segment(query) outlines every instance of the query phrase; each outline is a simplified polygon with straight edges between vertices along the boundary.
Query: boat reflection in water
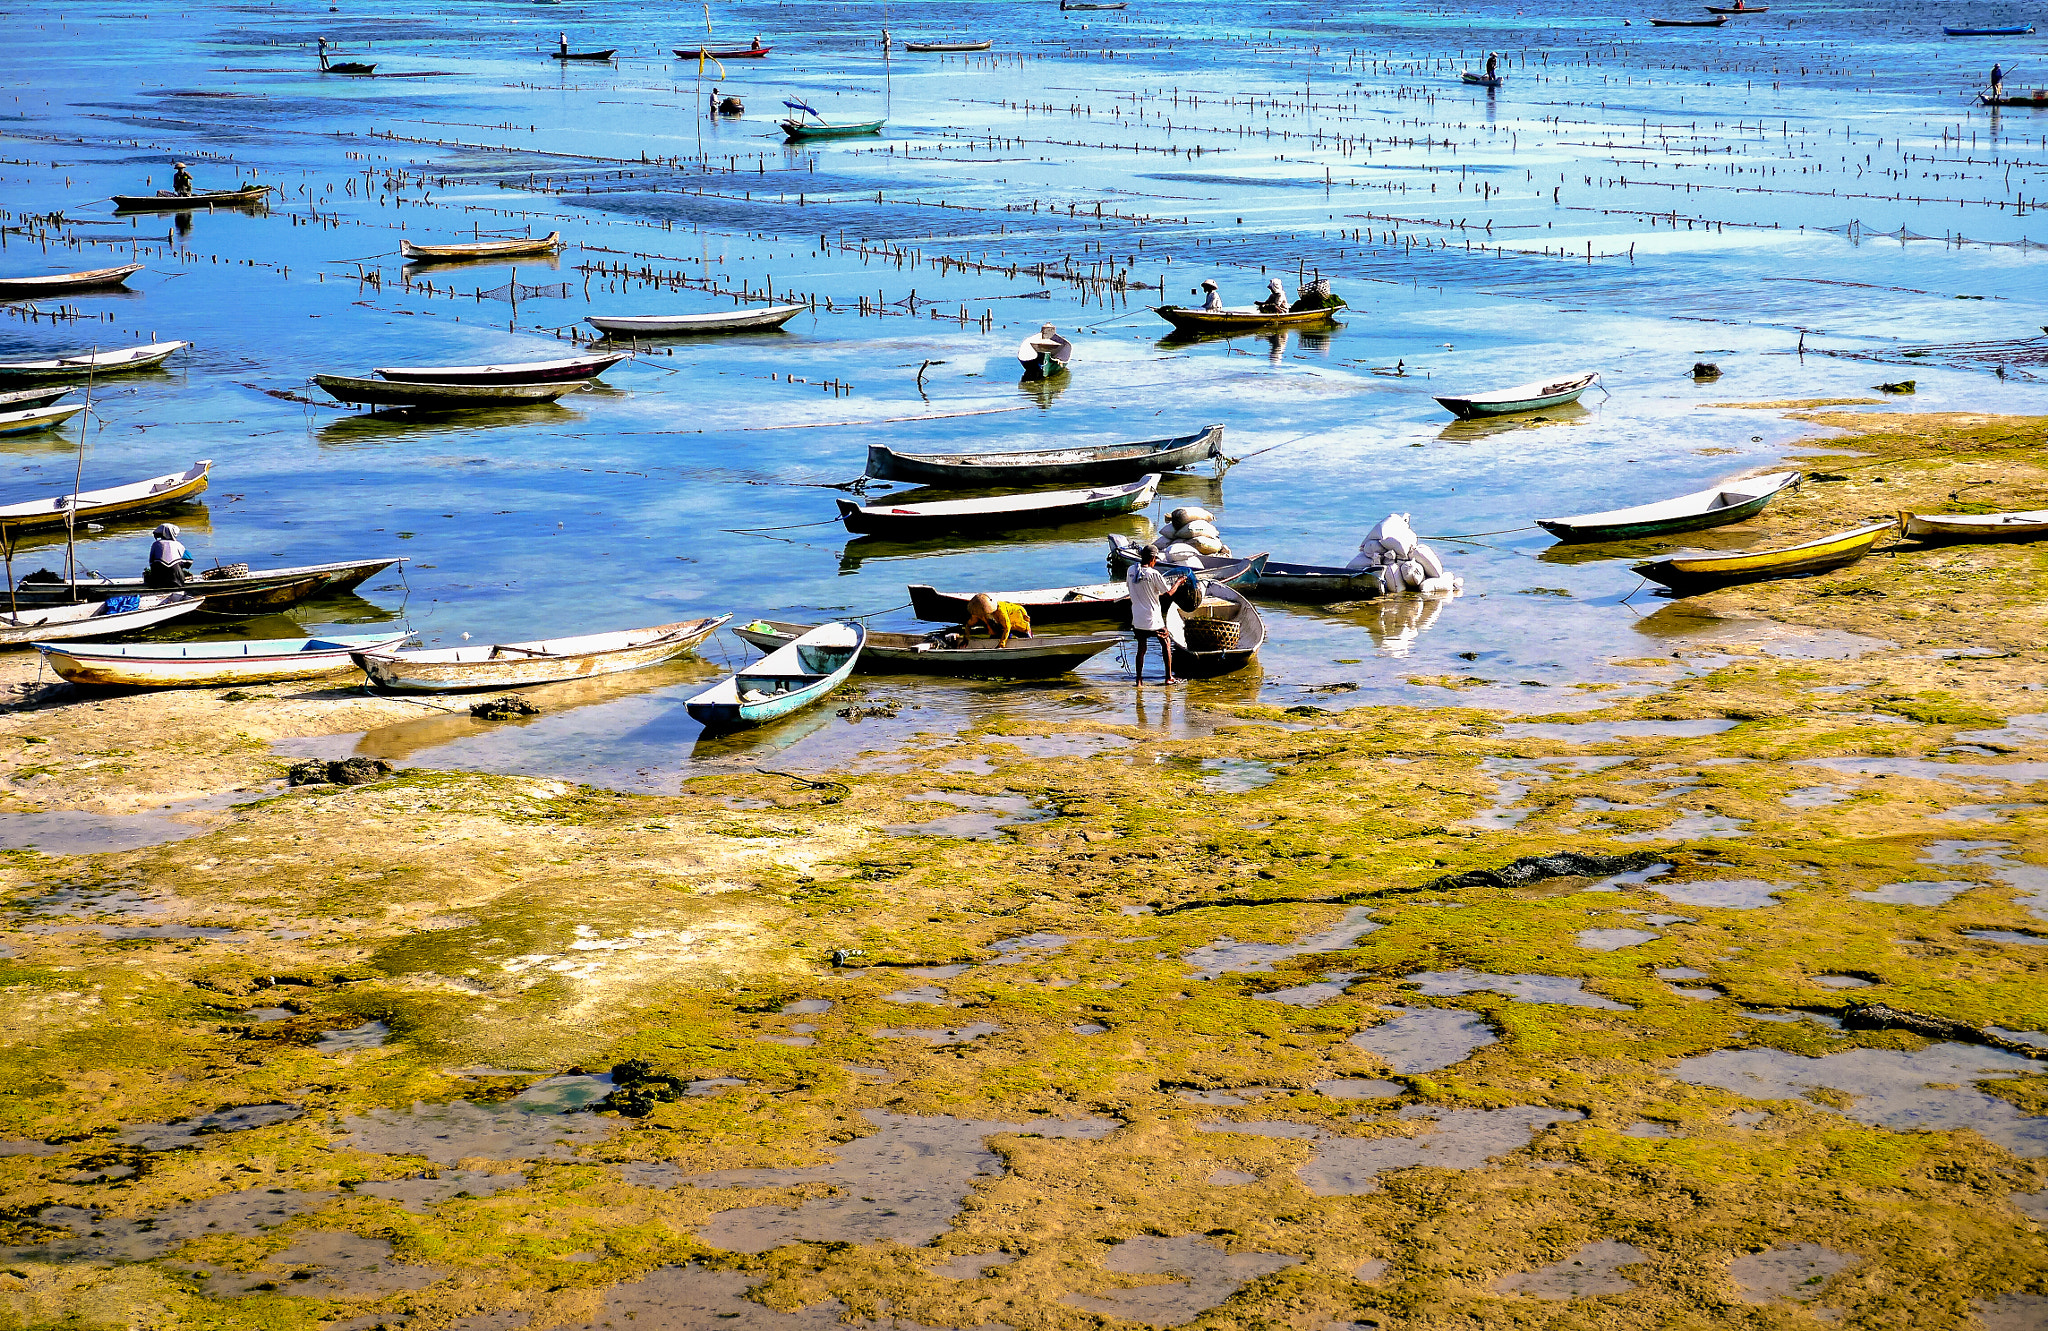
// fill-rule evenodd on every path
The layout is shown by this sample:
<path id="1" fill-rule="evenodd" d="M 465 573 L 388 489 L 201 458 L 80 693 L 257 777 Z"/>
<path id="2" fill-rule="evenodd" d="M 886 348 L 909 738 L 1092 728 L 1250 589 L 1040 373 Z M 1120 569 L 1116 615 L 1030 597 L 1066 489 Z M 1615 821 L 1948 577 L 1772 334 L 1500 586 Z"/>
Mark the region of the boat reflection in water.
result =
<path id="1" fill-rule="evenodd" d="M 525 405 L 456 412 L 413 408 L 388 408 L 342 416 L 319 428 L 315 439 L 322 447 L 351 448 L 417 441 L 424 429 L 438 436 L 454 436 L 510 427 L 531 428 L 577 422 L 586 418 L 556 403 L 534 403 Z M 597 390 L 587 390 L 571 396 L 577 399 Z"/>
<path id="2" fill-rule="evenodd" d="M 1598 415 L 1594 410 L 1574 402 L 1522 416 L 1463 419 L 1455 420 L 1441 429 L 1435 438 L 1444 442 L 1474 442 L 1498 435 L 1548 426 L 1585 423 Z"/>

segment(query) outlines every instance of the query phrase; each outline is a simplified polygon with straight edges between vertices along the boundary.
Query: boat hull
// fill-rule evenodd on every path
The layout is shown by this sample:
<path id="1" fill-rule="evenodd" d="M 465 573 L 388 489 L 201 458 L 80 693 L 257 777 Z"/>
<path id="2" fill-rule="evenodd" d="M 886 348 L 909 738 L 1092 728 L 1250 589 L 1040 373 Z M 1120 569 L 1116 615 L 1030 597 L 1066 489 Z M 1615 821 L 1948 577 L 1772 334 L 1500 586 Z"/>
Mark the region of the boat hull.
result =
<path id="1" fill-rule="evenodd" d="M 900 539 L 952 533 L 987 534 L 1050 526 L 1127 514 L 1147 506 L 1156 492 L 1159 475 L 1150 473 L 1143 481 L 1102 491 L 1076 491 L 1056 502 L 1043 502 L 1053 496 L 1003 496 L 1025 502 L 1006 508 L 973 509 L 953 508 L 943 501 L 893 509 L 886 505 L 863 506 L 851 500 L 837 499 L 840 517 L 849 532 Z"/>
<path id="2" fill-rule="evenodd" d="M 2030 24 L 2023 27 L 1969 28 L 1943 27 L 1945 35 L 1953 37 L 1999 36 L 2012 36 L 2029 35 L 2035 33 L 2035 26 Z"/>
<path id="3" fill-rule="evenodd" d="M 237 615 L 243 606 L 263 606 L 272 591 L 297 588 L 310 581 L 313 585 L 299 596 L 300 600 L 315 594 L 332 595 L 349 592 L 381 570 L 406 561 L 402 558 L 348 561 L 254 572 L 240 577 L 213 579 L 192 577 L 182 591 L 194 597 L 217 602 L 217 612 Z M 14 596 L 21 605 L 47 605 L 69 603 L 75 598 L 100 601 L 112 596 L 158 594 L 157 589 L 146 588 L 140 579 L 31 580 L 32 576 L 17 583 Z"/>
<path id="4" fill-rule="evenodd" d="M 447 384 L 358 378 L 347 376 L 316 374 L 313 381 L 339 401 L 357 404 L 410 407 L 437 410 L 468 410 L 553 402 L 563 396 L 591 386 L 593 381 L 587 378 L 526 383 Z"/>
<path id="5" fill-rule="evenodd" d="M 1073 587 L 989 592 L 996 600 L 1023 605 L 1034 625 L 1102 621 L 1129 624 L 1131 615 L 1127 583 L 1119 581 Z M 942 592 L 928 585 L 916 584 L 908 587 L 914 617 L 933 622 L 964 623 L 970 617 L 972 592 Z M 1266 560 L 1263 555 L 1250 559 L 1230 561 L 1204 569 L 1160 565 L 1167 575 L 1192 574 L 1200 583 L 1230 586 L 1239 592 L 1257 587 Z"/>
<path id="6" fill-rule="evenodd" d="M 61 678 L 75 684 L 115 687 L 216 687 L 317 678 L 351 669 L 353 652 L 391 647 L 406 640 L 408 632 L 321 638 L 228 643 L 140 644 L 128 646 L 85 641 L 64 646 L 36 643 L 46 662 Z"/>
<path id="7" fill-rule="evenodd" d="M 1734 503 L 1712 506 L 1716 499 L 1727 498 L 1734 487 L 1715 487 L 1662 503 L 1642 506 L 1636 510 L 1623 510 L 1558 519 L 1539 519 L 1536 524 L 1565 542 L 1618 541 L 1659 537 L 1729 525 L 1756 516 L 1781 492 L 1798 484 L 1800 472 L 1788 472 L 1752 479 L 1763 484 L 1758 491 Z M 1659 513 L 1655 510 L 1694 505 L 1693 511 Z"/>
<path id="8" fill-rule="evenodd" d="M 1599 380 L 1595 372 L 1537 387 L 1533 385 L 1525 395 L 1508 397 L 1502 395 L 1521 390 L 1502 390 L 1498 393 L 1467 396 L 1441 396 L 1436 398 L 1440 405 L 1461 419 L 1501 416 L 1546 409 L 1575 402 Z"/>
<path id="9" fill-rule="evenodd" d="M 645 640 L 596 650 L 550 654 L 520 650 L 523 645 L 491 648 L 480 660 L 425 660 L 448 653 L 356 653 L 356 662 L 378 686 L 399 691 L 440 693 L 544 684 L 614 674 L 656 665 L 691 650 L 729 619 L 730 615 L 657 626 L 633 633 L 650 635 Z"/>
<path id="10" fill-rule="evenodd" d="M 836 139 L 879 134 L 886 121 L 879 120 L 843 125 L 828 125 L 806 124 L 792 120 L 780 121 L 780 127 L 789 141 L 799 141 L 822 139 Z"/>
<path id="11" fill-rule="evenodd" d="M 856 670 L 868 633 L 858 622 L 834 622 L 821 625 L 686 702 L 686 711 L 708 730 L 728 730 L 758 725 L 781 718 L 814 703 L 841 685 Z M 746 694 L 785 685 L 785 691 L 750 700 Z M 850 647 L 841 641 L 850 637 Z"/>
<path id="12" fill-rule="evenodd" d="M 67 385 L 51 388 L 29 389 L 0 392 L 0 411 L 17 411 L 33 409 L 50 405 L 66 395 L 76 390 L 74 386 Z"/>
<path id="13" fill-rule="evenodd" d="M 17 533 L 65 527 L 68 519 L 74 524 L 144 513 L 179 505 L 197 496 L 207 488 L 211 463 L 202 460 L 186 471 L 101 491 L 60 495 L 37 503 L 0 507 L 0 528 Z"/>
<path id="14" fill-rule="evenodd" d="M 1174 330 L 1181 333 L 1255 333 L 1333 324 L 1340 307 L 1274 314 L 1227 311 L 1208 311 L 1168 305 L 1154 308 L 1154 312 L 1173 326 Z"/>
<path id="15" fill-rule="evenodd" d="M 1980 515 L 1900 513 L 1900 524 L 1905 535 L 1927 542 L 2024 541 L 2048 538 L 2048 510 Z"/>
<path id="16" fill-rule="evenodd" d="M 547 237 L 461 244 L 418 244 L 402 239 L 400 247 L 401 256 L 415 262 L 433 262 L 481 259 L 499 259 L 556 254 L 565 248 L 558 232 L 551 232 Z"/>
<path id="17" fill-rule="evenodd" d="M 924 644 L 918 635 L 869 633 L 856 673 L 871 674 L 907 673 L 975 678 L 1046 678 L 1070 672 L 1087 660 L 1127 640 L 1122 632 L 1013 638 L 1007 648 L 979 638 L 966 648 L 939 648 Z M 789 643 L 818 625 L 757 620 L 734 630 L 735 635 L 757 647 L 771 651 Z"/>
<path id="18" fill-rule="evenodd" d="M 591 379 L 630 357 L 629 353 L 620 352 L 594 356 L 569 358 L 556 361 L 474 366 L 428 367 L 379 367 L 372 372 L 381 378 L 397 383 L 431 383 L 467 386 L 509 384 L 529 384 Z"/>
<path id="19" fill-rule="evenodd" d="M 200 600 L 184 594 L 155 592 L 141 597 L 137 610 L 106 614 L 104 598 L 75 605 L 66 604 L 25 610 L 20 613 L 0 612 L 0 645 L 16 645 L 82 638 L 117 636 L 148 628 L 199 609 Z"/>
<path id="20" fill-rule="evenodd" d="M 1172 650 L 1172 668 L 1176 676 L 1189 679 L 1212 678 L 1240 671 L 1253 661 L 1265 638 L 1264 623 L 1255 606 L 1237 590 L 1226 587 L 1219 591 L 1210 591 L 1208 599 L 1224 600 L 1231 604 L 1231 612 L 1213 617 L 1233 619 L 1239 625 L 1239 638 L 1236 647 L 1219 650 L 1196 650 L 1187 645 L 1186 626 L 1189 617 L 1176 605 L 1167 610 L 1166 627 Z"/>
<path id="21" fill-rule="evenodd" d="M 904 454 L 882 445 L 869 445 L 866 472 L 871 478 L 957 488 L 998 488 L 1014 484 L 1095 484 L 1129 482 L 1148 474 L 1179 470 L 1221 455 L 1224 428 L 1214 424 L 1196 434 L 1111 447 L 1035 450 L 955 456 Z"/>
<path id="22" fill-rule="evenodd" d="M 704 48 L 688 49 L 680 49 L 672 48 L 676 57 L 687 60 L 710 59 L 722 60 L 729 59 L 758 58 L 766 57 L 774 47 L 764 46 L 757 48 L 737 48 L 729 50 Z"/>
<path id="23" fill-rule="evenodd" d="M 182 341 L 37 361 L 0 364 L 0 382 L 96 379 L 157 368 L 172 354 L 191 345 Z"/>
<path id="24" fill-rule="evenodd" d="M 20 435 L 44 431 L 60 425 L 86 410 L 83 404 L 48 407 L 0 413 L 0 437 Z"/>
<path id="25" fill-rule="evenodd" d="M 810 306 L 802 304 L 790 304 L 756 309 L 678 316 L 590 316 L 585 320 L 612 339 L 625 339 L 650 336 L 683 336 L 777 329 Z"/>
<path id="26" fill-rule="evenodd" d="M 584 52 L 551 52 L 552 58 L 559 61 L 586 61 L 599 62 L 610 61 L 616 53 L 616 47 L 602 51 Z"/>
<path id="27" fill-rule="evenodd" d="M 118 267 L 55 275 L 0 279 L 0 298 L 20 298 L 123 287 L 130 276 L 142 269 L 143 264 L 137 263 Z"/>
<path id="28" fill-rule="evenodd" d="M 1369 599 L 1381 595 L 1382 587 L 1377 575 L 1371 572 L 1334 566 L 1320 566 L 1269 561 L 1261 572 L 1258 581 L 1249 591 L 1258 598 L 1324 604 L 1337 601 Z"/>
<path id="29" fill-rule="evenodd" d="M 1862 558 L 1886 534 L 1897 530 L 1896 522 L 1887 521 L 1782 549 L 1726 555 L 1674 556 L 1633 565 L 1633 571 L 1683 594 L 1748 582 L 1810 575 L 1844 567 Z"/>
<path id="30" fill-rule="evenodd" d="M 1505 78 L 1498 76 L 1490 78 L 1484 75 L 1467 72 L 1461 75 L 1462 81 L 1467 84 L 1494 88 L 1498 88 L 1503 85 Z"/>
<path id="31" fill-rule="evenodd" d="M 162 193 L 146 196 L 112 196 L 118 211 L 181 211 L 217 207 L 246 207 L 263 203 L 271 186 L 254 186 L 245 189 L 185 195 Z"/>
<path id="32" fill-rule="evenodd" d="M 905 43 L 904 48 L 907 52 L 918 53 L 961 53 L 986 51 L 992 48 L 992 40 L 972 43 Z"/>

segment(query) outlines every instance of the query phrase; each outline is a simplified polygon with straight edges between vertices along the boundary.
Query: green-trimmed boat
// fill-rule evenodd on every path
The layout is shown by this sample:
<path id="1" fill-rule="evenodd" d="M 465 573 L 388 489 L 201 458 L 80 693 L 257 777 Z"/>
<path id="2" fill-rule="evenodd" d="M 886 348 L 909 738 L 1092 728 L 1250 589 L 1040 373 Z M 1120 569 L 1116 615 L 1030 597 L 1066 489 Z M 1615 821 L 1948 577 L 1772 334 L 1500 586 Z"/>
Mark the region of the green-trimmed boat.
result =
<path id="1" fill-rule="evenodd" d="M 878 134 L 886 122 L 881 118 L 869 121 L 837 125 L 820 122 L 808 122 L 792 117 L 779 122 L 788 142 L 847 138 Z"/>
<path id="2" fill-rule="evenodd" d="M 1675 498 L 1631 508 L 1538 521 L 1538 525 L 1564 541 L 1578 542 L 1627 540 L 1663 536 L 1723 526 L 1754 517 L 1777 494 L 1798 484 L 1802 473 L 1791 471 L 1749 477 Z"/>

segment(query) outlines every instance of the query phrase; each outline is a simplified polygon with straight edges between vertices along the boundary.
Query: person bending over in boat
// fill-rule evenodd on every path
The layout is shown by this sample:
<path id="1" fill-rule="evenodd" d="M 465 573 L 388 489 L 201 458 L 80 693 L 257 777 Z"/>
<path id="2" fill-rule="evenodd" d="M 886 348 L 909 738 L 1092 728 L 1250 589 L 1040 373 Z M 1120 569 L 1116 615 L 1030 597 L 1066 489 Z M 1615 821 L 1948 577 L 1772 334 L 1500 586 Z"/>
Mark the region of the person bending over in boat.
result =
<path id="1" fill-rule="evenodd" d="M 174 194 L 181 196 L 189 196 L 193 191 L 193 180 L 187 164 L 178 161 L 174 166 L 174 172 L 172 186 Z"/>
<path id="2" fill-rule="evenodd" d="M 1289 310 L 1290 304 L 1285 294 L 1282 280 L 1276 277 L 1269 279 L 1269 291 L 1266 299 L 1258 303 L 1256 307 L 1260 312 L 1271 314 L 1285 313 Z"/>
<path id="3" fill-rule="evenodd" d="M 1140 561 L 1130 567 L 1125 575 L 1131 603 L 1133 629 L 1136 645 L 1135 681 L 1142 682 L 1143 665 L 1148 644 L 1156 640 L 1161 650 L 1164 683 L 1171 685 L 1177 682 L 1172 674 L 1171 643 L 1165 624 L 1164 599 L 1172 596 L 1187 579 L 1181 578 L 1170 580 L 1156 568 L 1160 553 L 1156 545 L 1148 544 L 1140 552 Z"/>
<path id="4" fill-rule="evenodd" d="M 999 638 L 998 646 L 1006 648 L 1011 637 L 1030 638 L 1032 634 L 1028 613 L 1020 604 L 997 601 L 986 592 L 974 596 L 970 602 L 970 615 L 962 629 L 970 636 L 977 627 L 983 629 L 993 638 Z"/>
<path id="5" fill-rule="evenodd" d="M 1221 311 L 1225 308 L 1221 300 L 1218 285 L 1214 279 L 1205 279 L 1201 284 L 1201 289 L 1204 295 L 1204 303 L 1200 308 L 1205 311 Z"/>
<path id="6" fill-rule="evenodd" d="M 186 549 L 178 539 L 180 530 L 176 524 L 166 523 L 158 526 L 153 532 L 154 540 L 149 550 L 148 562 L 143 579 L 145 587 L 165 589 L 181 588 L 185 585 L 191 561 Z"/>

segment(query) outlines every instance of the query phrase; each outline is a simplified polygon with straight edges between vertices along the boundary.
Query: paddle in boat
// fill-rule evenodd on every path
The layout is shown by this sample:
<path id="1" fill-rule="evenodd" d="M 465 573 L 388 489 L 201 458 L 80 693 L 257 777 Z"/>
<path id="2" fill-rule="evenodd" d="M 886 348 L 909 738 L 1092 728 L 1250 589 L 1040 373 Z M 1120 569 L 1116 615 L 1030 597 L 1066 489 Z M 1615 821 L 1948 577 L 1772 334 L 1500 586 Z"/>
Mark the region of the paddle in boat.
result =
<path id="1" fill-rule="evenodd" d="M 438 411 L 483 409 L 552 402 L 563 396 L 590 386 L 593 381 L 587 378 L 533 382 L 434 383 L 315 374 L 313 381 L 340 401 L 377 406 L 408 407 Z"/>
<path id="2" fill-rule="evenodd" d="M 1250 307 L 1209 310 L 1171 305 L 1154 307 L 1154 312 L 1171 324 L 1177 335 L 1256 333 L 1298 328 L 1313 328 L 1332 324 L 1340 306 L 1269 314 Z"/>
<path id="3" fill-rule="evenodd" d="M 1161 479 L 1159 473 L 1149 473 L 1127 484 L 1087 489 L 997 495 L 984 498 L 862 505 L 846 498 L 837 500 L 840 518 L 849 532 L 909 539 L 937 533 L 994 533 L 1029 527 L 1040 527 L 1130 513 L 1149 505 Z"/>
<path id="4" fill-rule="evenodd" d="M 1943 27 L 1945 35 L 1954 37 L 2011 36 L 2030 35 L 2035 32 L 2035 25 L 2029 24 L 2024 26 L 1990 27 Z"/>
<path id="5" fill-rule="evenodd" d="M 866 475 L 872 478 L 960 489 L 995 488 L 1016 484 L 1099 484 L 1136 480 L 1147 474 L 1180 470 L 1221 455 L 1224 427 L 1214 424 L 1194 434 L 1121 444 L 949 455 L 906 454 L 872 443 L 868 449 Z"/>
<path id="6" fill-rule="evenodd" d="M 123 287 L 129 277 L 143 268 L 143 264 L 135 263 L 116 267 L 40 276 L 0 278 L 0 298 L 18 298 L 64 294 L 75 292 Z"/>
<path id="7" fill-rule="evenodd" d="M 1173 647 L 1172 664 L 1174 674 L 1181 678 L 1209 678 L 1237 671 L 1251 662 L 1264 642 L 1265 628 L 1262 617 L 1245 596 L 1227 585 L 1203 586 L 1204 597 L 1196 609 L 1184 612 L 1176 602 L 1166 609 L 1166 629 Z"/>
<path id="8" fill-rule="evenodd" d="M 1724 14 L 1708 19 L 1650 19 L 1650 25 L 1657 27 L 1673 27 L 1696 28 L 1719 27 L 1726 24 L 1728 20 Z"/>
<path id="9" fill-rule="evenodd" d="M 867 629 L 857 621 L 832 621 L 813 628 L 685 703 L 690 715 L 711 731 L 757 725 L 785 716 L 827 695 L 845 681 L 856 668 L 867 640 Z"/>
<path id="10" fill-rule="evenodd" d="M 988 592 L 996 601 L 1018 604 L 1026 610 L 1034 625 L 1105 620 L 1127 624 L 1130 619 L 1129 588 L 1122 578 L 1112 582 L 1054 588 Z M 1203 567 L 1159 565 L 1168 575 L 1189 574 L 1202 584 L 1215 583 L 1245 590 L 1256 586 L 1266 561 L 1263 555 L 1248 559 L 1222 560 L 1203 559 Z M 945 592 L 920 583 L 908 586 L 912 612 L 920 620 L 963 624 L 969 618 L 974 591 Z"/>
<path id="11" fill-rule="evenodd" d="M 266 185 L 245 185 L 232 190 L 199 192 L 180 194 L 170 191 L 158 191 L 155 195 L 112 196 L 117 211 L 181 211 L 219 207 L 248 207 L 262 204 L 273 187 Z"/>
<path id="12" fill-rule="evenodd" d="M 48 430 L 64 423 L 85 410 L 86 406 L 82 404 L 38 408 L 16 411 L 0 412 L 0 437 L 20 435 Z"/>
<path id="13" fill-rule="evenodd" d="M 19 411 L 51 405 L 64 396 L 76 390 L 75 386 L 67 384 L 53 387 L 0 392 L 0 411 Z"/>
<path id="14" fill-rule="evenodd" d="M 586 321 L 614 340 L 654 336 L 682 336 L 779 329 L 791 319 L 809 308 L 807 304 L 785 304 L 758 308 L 685 315 L 657 316 L 588 316 Z"/>
<path id="15" fill-rule="evenodd" d="M 1122 632 L 1013 637 L 1007 647 L 987 638 L 964 637 L 958 630 L 942 630 L 923 635 L 869 632 L 857 669 L 859 673 L 908 673 L 987 678 L 1042 678 L 1070 672 L 1088 659 L 1128 640 Z M 733 630 L 736 636 L 765 651 L 782 647 L 815 628 L 815 624 L 757 620 Z"/>
<path id="16" fill-rule="evenodd" d="M 12 533 L 64 527 L 68 519 L 73 525 L 136 515 L 183 503 L 207 489 L 211 461 L 201 460 L 186 470 L 114 487 L 54 495 L 35 500 L 0 505 L 0 528 Z"/>
<path id="17" fill-rule="evenodd" d="M 985 51 L 991 49 L 993 40 L 983 40 L 978 42 L 905 42 L 904 49 L 909 52 L 918 53 L 952 53 Z"/>
<path id="18" fill-rule="evenodd" d="M 543 237 L 485 241 L 480 238 L 467 243 L 419 244 L 402 238 L 400 248 L 401 256 L 416 262 L 430 262 L 521 257 L 532 255 L 554 255 L 566 247 L 556 230 Z"/>
<path id="19" fill-rule="evenodd" d="M 1534 382 L 1467 396 L 1439 396 L 1435 400 L 1461 419 L 1505 415 L 1557 406 L 1575 401 L 1601 377 L 1596 371 L 1583 373 L 1551 380 Z"/>
<path id="20" fill-rule="evenodd" d="M 1536 521 L 1538 525 L 1561 540 L 1576 542 L 1629 540 L 1670 535 L 1732 524 L 1757 515 L 1776 495 L 1799 484 L 1801 472 L 1789 471 L 1749 477 L 1670 499 L 1629 508 Z"/>
<path id="21" fill-rule="evenodd" d="M 213 687 L 316 678 L 350 669 L 352 653 L 388 649 L 406 641 L 409 631 L 288 639 L 128 644 L 89 641 L 60 645 L 42 640 L 33 644 L 53 671 L 68 682 L 84 685 L 139 687 Z"/>
<path id="22" fill-rule="evenodd" d="M 211 615 L 238 616 L 315 597 L 349 592 L 381 570 L 406 561 L 402 558 L 379 558 L 244 572 L 242 565 L 200 571 L 191 577 L 182 591 L 209 603 L 204 609 Z M 149 593 L 140 578 L 110 579 L 88 570 L 70 582 L 54 571 L 38 570 L 20 579 L 12 595 L 18 603 L 44 605 Z"/>
<path id="23" fill-rule="evenodd" d="M 13 645 L 76 638 L 116 636 L 148 628 L 200 608 L 201 599 L 181 592 L 151 592 L 99 598 L 75 604 L 64 604 L 9 613 L 0 610 L 0 644 Z"/>
<path id="24" fill-rule="evenodd" d="M 80 379 L 155 369 L 178 350 L 192 346 L 190 342 L 174 341 L 103 351 L 85 351 L 47 359 L 0 363 L 0 382 L 63 379 Z"/>
<path id="25" fill-rule="evenodd" d="M 631 356 L 626 351 L 545 361 L 483 365 L 436 367 L 380 367 L 372 371 L 384 380 L 454 385 L 532 384 L 571 380 L 586 382 Z"/>
<path id="26" fill-rule="evenodd" d="M 1935 514 L 1904 511 L 1900 512 L 1900 525 L 1905 535 L 1927 542 L 1950 542 L 2028 540 L 2048 538 L 2048 509 L 1984 514 Z"/>
<path id="27" fill-rule="evenodd" d="M 788 141 L 843 138 L 878 134 L 885 123 L 885 118 L 835 125 L 827 122 L 815 108 L 799 100 L 785 99 L 784 103 L 794 114 L 778 122 Z"/>
<path id="28" fill-rule="evenodd" d="M 1784 548 L 1729 554 L 1674 555 L 1633 565 L 1631 570 L 1682 595 L 1737 583 L 1808 575 L 1843 567 L 1864 557 L 1882 536 L 1897 530 L 1897 522 L 1887 520 Z"/>
<path id="29" fill-rule="evenodd" d="M 1377 597 L 1382 591 L 1380 582 L 1373 570 L 1276 562 L 1263 554 L 1252 557 L 1258 573 L 1255 580 L 1232 582 L 1234 587 L 1260 598 L 1320 603 Z M 1126 536 L 1113 534 L 1107 538 L 1110 546 L 1108 565 L 1112 575 L 1122 576 L 1139 557 L 1141 543 Z M 1212 572 L 1236 562 L 1222 556 L 1198 556 L 1186 566 L 1206 580 Z"/>
<path id="30" fill-rule="evenodd" d="M 1074 348 L 1070 340 L 1059 334 L 1053 324 L 1046 323 L 1039 332 L 1024 339 L 1019 347 L 1017 355 L 1026 378 L 1044 378 L 1065 370 L 1072 356 Z"/>
<path id="31" fill-rule="evenodd" d="M 443 692 L 540 684 L 612 674 L 655 665 L 689 651 L 731 617 L 726 615 L 621 631 L 525 642 L 410 651 L 358 651 L 354 658 L 374 683 L 384 688 L 421 692 Z"/>
<path id="32" fill-rule="evenodd" d="M 719 48 L 702 47 L 698 48 L 674 48 L 674 53 L 679 59 L 696 60 L 702 59 L 719 60 L 766 57 L 774 47 L 757 44 L 749 47 Z"/>

